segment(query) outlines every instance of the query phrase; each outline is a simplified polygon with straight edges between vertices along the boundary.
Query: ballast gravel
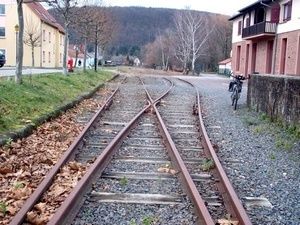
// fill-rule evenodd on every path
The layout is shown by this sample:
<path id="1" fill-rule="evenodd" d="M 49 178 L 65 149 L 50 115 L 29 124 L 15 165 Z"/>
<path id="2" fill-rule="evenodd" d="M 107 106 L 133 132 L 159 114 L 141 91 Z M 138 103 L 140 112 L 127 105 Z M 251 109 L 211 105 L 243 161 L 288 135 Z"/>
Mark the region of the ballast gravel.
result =
<path id="1" fill-rule="evenodd" d="M 276 137 L 270 132 L 254 132 L 244 120 L 248 116 L 259 116 L 257 113 L 249 111 L 246 106 L 247 84 L 245 81 L 241 96 L 238 102 L 238 108 L 235 112 L 231 106 L 230 93 L 228 90 L 229 78 L 215 75 L 201 75 L 200 77 L 186 78 L 196 84 L 201 94 L 201 99 L 205 125 L 212 142 L 217 148 L 219 158 L 225 168 L 227 174 L 242 201 L 253 224 L 262 225 L 300 225 L 300 171 L 300 146 L 299 142 L 294 144 L 293 149 L 289 150 L 278 148 L 276 145 Z M 246 197 L 260 197 L 264 206 L 249 206 Z"/>

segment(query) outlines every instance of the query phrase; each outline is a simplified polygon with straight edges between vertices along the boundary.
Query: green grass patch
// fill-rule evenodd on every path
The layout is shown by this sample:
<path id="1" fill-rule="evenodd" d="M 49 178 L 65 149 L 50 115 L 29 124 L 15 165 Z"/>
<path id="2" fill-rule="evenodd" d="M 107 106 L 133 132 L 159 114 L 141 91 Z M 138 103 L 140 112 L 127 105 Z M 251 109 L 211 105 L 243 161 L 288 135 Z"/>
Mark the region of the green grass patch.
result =
<path id="1" fill-rule="evenodd" d="M 276 148 L 281 149 L 287 150 L 291 150 L 294 146 L 295 144 L 299 143 L 300 139 L 300 126 L 298 125 L 289 125 L 280 120 L 274 121 L 276 120 L 272 120 L 269 116 L 265 114 L 261 114 L 257 115 L 250 112 L 246 112 L 243 118 L 244 123 L 251 129 L 253 133 L 259 135 L 265 133 L 267 133 L 273 135 L 275 143 Z"/>
<path id="2" fill-rule="evenodd" d="M 29 123 L 34 123 L 36 119 L 43 115 L 47 114 L 73 100 L 77 97 L 94 89 L 98 85 L 112 78 L 112 73 L 103 71 L 98 72 L 88 71 L 85 73 L 81 72 L 70 74 L 69 76 L 65 76 L 59 73 L 40 75 L 34 75 L 30 78 L 29 76 L 23 76 L 23 84 L 19 85 L 15 84 L 14 80 L 0 79 L 0 134 L 2 134 L 20 129 Z"/>

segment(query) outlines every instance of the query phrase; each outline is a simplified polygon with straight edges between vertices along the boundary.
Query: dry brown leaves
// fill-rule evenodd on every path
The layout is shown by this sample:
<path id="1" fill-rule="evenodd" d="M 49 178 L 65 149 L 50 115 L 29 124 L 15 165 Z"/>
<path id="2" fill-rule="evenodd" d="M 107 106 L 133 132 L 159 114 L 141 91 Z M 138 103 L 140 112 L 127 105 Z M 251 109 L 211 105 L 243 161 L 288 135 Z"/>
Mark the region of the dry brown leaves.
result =
<path id="1" fill-rule="evenodd" d="M 83 165 L 77 162 L 72 161 L 62 168 L 59 174 L 57 174 L 53 183 L 47 192 L 43 196 L 40 202 L 34 206 L 33 210 L 27 213 L 27 217 L 26 219 L 30 224 L 37 225 L 42 225 L 47 223 L 51 217 L 59 207 L 85 173 L 89 165 Z"/>
<path id="2" fill-rule="evenodd" d="M 103 103 L 96 99 L 88 99 L 83 101 L 77 106 L 55 119 L 42 125 L 28 137 L 12 143 L 8 146 L 0 147 L 0 224 L 7 224 L 10 220 L 17 212 L 26 200 L 39 184 L 47 173 L 69 147 L 75 138 L 83 128 L 83 125 L 78 123 L 75 119 L 86 112 L 95 112 Z M 97 92 L 97 96 L 106 96 L 112 92 L 104 89 Z"/>
<path id="3" fill-rule="evenodd" d="M 168 173 L 174 175 L 175 175 L 179 172 L 174 169 L 173 170 L 169 164 L 167 164 L 162 167 L 158 168 L 158 172 L 163 173 Z"/>
<path id="4" fill-rule="evenodd" d="M 237 225 L 240 223 L 238 221 L 234 221 L 229 219 L 230 220 L 226 219 L 219 219 L 217 224 L 222 225 Z"/>

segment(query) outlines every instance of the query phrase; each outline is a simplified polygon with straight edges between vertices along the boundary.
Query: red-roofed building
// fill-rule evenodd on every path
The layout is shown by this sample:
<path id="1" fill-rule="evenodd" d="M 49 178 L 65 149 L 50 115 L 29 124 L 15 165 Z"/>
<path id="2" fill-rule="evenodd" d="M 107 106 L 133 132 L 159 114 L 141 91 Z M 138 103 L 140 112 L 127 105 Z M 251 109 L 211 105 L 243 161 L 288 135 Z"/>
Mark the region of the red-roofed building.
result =
<path id="1" fill-rule="evenodd" d="M 64 37 L 65 33 L 63 27 L 59 24 L 56 21 L 40 3 L 36 2 L 23 4 L 24 20 L 24 41 L 28 41 L 30 35 L 38 39 L 34 48 L 34 67 L 45 67 L 49 68 L 62 67 L 63 57 Z M 15 1 L 7 0 L 1 0 L 0 5 L 0 50 L 6 54 L 6 66 L 15 66 L 16 62 L 16 36 L 15 26 L 18 25 L 17 6 Z M 32 66 L 32 49 L 30 44 L 24 44 L 24 51 L 23 66 Z"/>
<path id="2" fill-rule="evenodd" d="M 233 23 L 232 46 L 232 68 L 235 74 L 251 74 L 255 73 L 264 74 L 272 74 L 293 75 L 300 76 L 300 0 L 260 0 L 239 10 L 238 14 L 229 19 Z"/>
<path id="3" fill-rule="evenodd" d="M 231 65 L 232 59 L 230 58 L 228 58 L 218 63 L 219 67 L 218 73 L 221 74 L 230 75 L 231 69 Z"/>

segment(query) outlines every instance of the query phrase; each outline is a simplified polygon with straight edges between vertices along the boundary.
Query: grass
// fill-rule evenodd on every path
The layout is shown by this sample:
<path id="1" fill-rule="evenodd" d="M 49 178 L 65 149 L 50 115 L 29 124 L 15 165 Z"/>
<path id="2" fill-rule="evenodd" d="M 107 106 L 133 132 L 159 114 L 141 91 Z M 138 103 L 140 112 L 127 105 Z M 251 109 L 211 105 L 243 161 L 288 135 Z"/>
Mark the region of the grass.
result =
<path id="1" fill-rule="evenodd" d="M 4 216 L 7 212 L 7 204 L 4 202 L 0 202 L 0 211 Z"/>
<path id="2" fill-rule="evenodd" d="M 276 148 L 278 149 L 291 150 L 294 146 L 294 145 L 300 141 L 300 126 L 298 125 L 289 125 L 279 120 L 275 121 L 271 119 L 268 115 L 264 114 L 260 114 L 259 116 L 255 115 L 250 115 L 248 112 L 243 118 L 244 123 L 248 126 L 249 126 L 253 133 L 258 135 L 260 134 L 267 133 L 273 135 Z"/>
<path id="3" fill-rule="evenodd" d="M 24 184 L 20 182 L 16 182 L 14 185 L 14 188 L 17 189 L 21 189 L 25 187 L 25 185 Z"/>
<path id="4" fill-rule="evenodd" d="M 29 123 L 35 123 L 36 118 L 51 112 L 57 108 L 73 100 L 84 93 L 90 91 L 98 85 L 113 77 L 111 73 L 102 71 L 97 73 L 93 71 L 87 71 L 86 73 L 80 72 L 65 76 L 59 73 L 42 75 L 34 75 L 30 80 L 30 76 L 23 76 L 23 85 L 17 85 L 13 80 L 3 79 L 0 80 L 0 134 L 2 134 L 20 129 Z"/>
<path id="5" fill-rule="evenodd" d="M 147 216 L 143 218 L 142 224 L 145 225 L 151 225 L 155 223 L 156 222 L 156 218 L 151 216 Z"/>
<path id="6" fill-rule="evenodd" d="M 128 183 L 128 179 L 125 177 L 124 177 L 120 179 L 120 182 L 119 182 L 122 187 L 126 186 Z"/>
<path id="7" fill-rule="evenodd" d="M 212 159 L 208 159 L 206 158 L 203 162 L 201 166 L 201 169 L 204 171 L 209 171 L 215 168 L 215 165 L 213 160 Z"/>

